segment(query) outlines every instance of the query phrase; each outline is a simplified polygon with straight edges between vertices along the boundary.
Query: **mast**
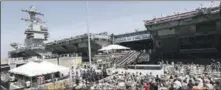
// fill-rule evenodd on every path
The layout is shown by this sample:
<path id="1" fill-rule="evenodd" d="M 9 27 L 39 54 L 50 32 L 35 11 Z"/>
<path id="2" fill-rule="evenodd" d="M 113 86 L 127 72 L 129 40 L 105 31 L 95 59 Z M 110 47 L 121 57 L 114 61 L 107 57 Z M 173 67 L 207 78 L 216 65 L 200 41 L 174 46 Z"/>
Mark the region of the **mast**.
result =
<path id="1" fill-rule="evenodd" d="M 21 20 L 23 20 L 27 22 L 30 22 L 30 24 L 26 30 L 25 31 L 26 36 L 25 43 L 25 47 L 31 48 L 36 47 L 43 46 L 43 42 L 47 40 L 48 36 L 48 30 L 46 26 L 44 25 L 45 21 L 44 23 L 40 18 L 36 17 L 38 15 L 43 16 L 45 15 L 40 12 L 37 12 L 36 8 L 34 6 L 30 6 L 30 8 L 28 9 L 22 10 L 20 11 L 28 13 L 30 18 L 29 19 L 21 18 Z"/>
<path id="2" fill-rule="evenodd" d="M 23 10 L 25 9 L 23 9 L 20 11 L 28 13 L 30 15 L 30 19 L 27 19 L 21 18 L 21 20 L 28 21 L 30 21 L 32 24 L 36 19 L 36 15 L 40 15 L 43 16 L 45 15 L 40 12 L 37 12 L 35 7 L 34 6 L 30 6 L 30 8 L 28 9 Z"/>
<path id="3" fill-rule="evenodd" d="M 87 13 L 86 21 L 87 27 L 88 41 L 88 53 L 90 66 L 90 68 L 92 64 L 91 57 L 91 45 L 90 41 L 91 43 L 90 39 L 91 35 L 90 34 L 89 27 L 89 23 L 88 10 L 88 1 L 86 1 L 86 15 Z"/>

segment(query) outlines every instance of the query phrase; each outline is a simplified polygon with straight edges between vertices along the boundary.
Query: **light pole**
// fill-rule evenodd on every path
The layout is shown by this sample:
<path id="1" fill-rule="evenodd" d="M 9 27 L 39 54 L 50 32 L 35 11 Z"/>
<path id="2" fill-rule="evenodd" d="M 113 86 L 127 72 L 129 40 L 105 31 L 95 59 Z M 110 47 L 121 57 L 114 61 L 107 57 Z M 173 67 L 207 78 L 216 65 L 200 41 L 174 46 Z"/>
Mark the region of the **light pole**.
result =
<path id="1" fill-rule="evenodd" d="M 86 21 L 87 27 L 88 41 L 88 54 L 90 66 L 90 68 L 92 64 L 91 59 L 91 47 L 90 38 L 91 36 L 89 30 L 89 23 L 88 10 L 88 1 L 86 1 Z"/>

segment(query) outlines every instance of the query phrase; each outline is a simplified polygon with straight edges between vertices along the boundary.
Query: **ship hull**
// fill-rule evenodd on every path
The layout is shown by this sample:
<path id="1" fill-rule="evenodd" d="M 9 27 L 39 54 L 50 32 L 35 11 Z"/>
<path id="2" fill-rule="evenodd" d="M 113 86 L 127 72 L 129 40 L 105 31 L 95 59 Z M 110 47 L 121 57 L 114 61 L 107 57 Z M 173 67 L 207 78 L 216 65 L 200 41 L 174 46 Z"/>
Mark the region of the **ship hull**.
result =
<path id="1" fill-rule="evenodd" d="M 189 25 L 188 27 L 192 27 L 193 28 L 186 29 L 182 29 L 182 26 L 173 28 L 174 32 L 172 35 L 172 33 L 168 35 L 159 35 L 159 30 L 154 31 L 152 32 L 154 44 L 153 52 L 151 56 L 151 57 L 154 61 L 167 60 L 171 62 L 171 61 L 178 62 L 183 61 L 181 62 L 189 63 L 193 62 L 194 63 L 207 64 L 211 62 L 211 59 L 214 59 L 218 61 L 221 61 L 221 34 L 220 17 L 219 19 L 205 22 L 201 22 L 196 24 Z"/>
<path id="2" fill-rule="evenodd" d="M 153 40 L 155 43 L 153 47 L 154 47 L 152 51 L 153 51 L 151 55 L 151 60 L 149 60 L 153 63 L 155 63 L 158 61 L 165 60 L 169 62 L 176 62 L 191 63 L 206 64 L 211 63 L 211 59 L 214 59 L 218 61 L 221 61 L 221 51 L 220 47 L 221 43 L 221 36 L 219 33 L 219 37 L 215 37 L 217 36 L 214 34 L 212 35 L 211 35 L 214 41 L 208 42 L 207 43 L 205 39 L 201 39 L 202 43 L 197 45 L 192 43 L 191 45 L 188 45 L 188 42 L 184 43 L 182 43 L 182 39 L 191 40 L 191 38 L 196 37 L 198 37 L 197 36 L 182 38 L 177 37 L 161 38 Z M 208 36 L 204 36 L 205 38 Z M 159 44 L 160 42 L 160 46 Z M 216 46 L 215 44 L 216 42 Z"/>

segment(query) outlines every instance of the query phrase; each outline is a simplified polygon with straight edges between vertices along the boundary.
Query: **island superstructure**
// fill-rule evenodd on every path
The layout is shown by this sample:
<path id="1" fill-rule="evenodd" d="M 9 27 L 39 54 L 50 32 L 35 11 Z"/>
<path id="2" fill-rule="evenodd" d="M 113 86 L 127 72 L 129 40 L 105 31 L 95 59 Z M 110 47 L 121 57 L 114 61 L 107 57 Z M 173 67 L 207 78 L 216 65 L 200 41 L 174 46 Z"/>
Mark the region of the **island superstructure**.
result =
<path id="1" fill-rule="evenodd" d="M 30 17 L 30 19 L 21 18 L 21 20 L 23 20 L 30 23 L 30 24 L 26 29 L 24 34 L 26 34 L 26 37 L 24 41 L 24 44 L 12 43 L 11 45 L 15 50 L 9 52 L 9 57 L 13 58 L 20 57 L 25 58 L 29 58 L 33 56 L 37 56 L 39 58 L 43 58 L 45 55 L 50 54 L 51 54 L 50 52 L 45 50 L 44 43 L 48 38 L 48 29 L 43 21 L 38 17 L 35 16 L 39 15 L 43 16 L 45 14 L 41 14 L 43 13 L 37 11 L 34 6 L 30 6 L 30 8 L 25 10 L 22 10 L 22 12 L 28 13 Z"/>
<path id="2" fill-rule="evenodd" d="M 88 45 L 87 39 L 88 41 L 88 35 L 86 34 L 79 35 L 68 38 L 57 40 L 51 41 L 53 42 L 44 43 L 44 41 L 47 41 L 49 36 L 48 29 L 45 24 L 47 22 L 43 22 L 37 15 L 41 16 L 45 15 L 40 12 L 37 11 L 34 6 L 32 6 L 28 9 L 24 10 L 21 11 L 29 14 L 30 18 L 28 19 L 21 18 L 21 19 L 30 23 L 30 24 L 24 33 L 26 36 L 25 41 L 24 39 L 24 44 L 14 43 L 10 45 L 16 50 L 9 51 L 9 58 L 20 59 L 28 59 L 34 57 L 36 57 L 40 59 L 47 59 L 61 57 L 77 56 L 82 56 L 84 60 L 88 60 Z M 91 44 L 92 55 L 95 55 L 97 50 L 104 46 L 106 46 L 111 43 L 110 34 L 109 36 L 107 32 L 102 32 L 104 33 L 92 33 L 90 34 Z"/>
<path id="3" fill-rule="evenodd" d="M 38 58 L 42 58 L 47 54 L 51 54 L 50 52 L 45 50 L 44 43 L 48 38 L 48 29 L 45 24 L 37 15 L 44 16 L 42 15 L 45 15 L 40 12 L 38 12 L 34 6 L 30 6 L 30 8 L 29 9 L 21 10 L 23 12 L 28 13 L 30 17 L 29 19 L 21 18 L 21 20 L 23 20 L 30 23 L 30 24 L 26 29 L 24 34 L 26 34 L 26 37 L 24 41 L 24 44 L 14 43 L 11 44 L 11 46 L 16 50 L 9 51 L 9 57 L 12 58 L 22 58 L 24 59 L 29 58 L 33 56 L 37 56 Z"/>

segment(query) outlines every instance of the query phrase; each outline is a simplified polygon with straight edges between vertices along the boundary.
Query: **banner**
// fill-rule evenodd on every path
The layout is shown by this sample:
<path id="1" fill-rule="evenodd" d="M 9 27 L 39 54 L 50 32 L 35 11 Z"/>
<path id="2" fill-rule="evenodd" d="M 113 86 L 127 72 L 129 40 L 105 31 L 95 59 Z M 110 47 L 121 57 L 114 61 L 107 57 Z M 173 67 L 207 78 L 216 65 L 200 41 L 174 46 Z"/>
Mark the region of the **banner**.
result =
<path id="1" fill-rule="evenodd" d="M 115 39 L 115 43 L 119 43 L 132 41 L 136 41 L 140 40 L 149 39 L 151 38 L 151 35 L 149 34 L 141 34 L 143 35 L 138 35 L 126 37 L 118 38 Z"/>

